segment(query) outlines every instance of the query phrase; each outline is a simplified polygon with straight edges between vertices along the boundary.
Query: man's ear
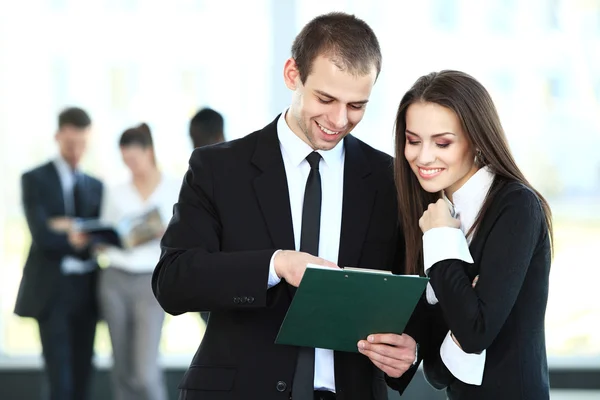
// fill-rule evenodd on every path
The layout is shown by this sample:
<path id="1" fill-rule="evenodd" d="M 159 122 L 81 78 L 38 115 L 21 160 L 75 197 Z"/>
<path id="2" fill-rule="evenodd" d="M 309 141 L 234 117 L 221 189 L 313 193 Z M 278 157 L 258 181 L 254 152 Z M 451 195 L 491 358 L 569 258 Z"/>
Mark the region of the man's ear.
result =
<path id="1" fill-rule="evenodd" d="M 291 90 L 296 90 L 300 81 L 300 75 L 297 66 L 296 62 L 292 57 L 285 61 L 283 73 L 284 75 L 284 81 L 287 87 Z"/>

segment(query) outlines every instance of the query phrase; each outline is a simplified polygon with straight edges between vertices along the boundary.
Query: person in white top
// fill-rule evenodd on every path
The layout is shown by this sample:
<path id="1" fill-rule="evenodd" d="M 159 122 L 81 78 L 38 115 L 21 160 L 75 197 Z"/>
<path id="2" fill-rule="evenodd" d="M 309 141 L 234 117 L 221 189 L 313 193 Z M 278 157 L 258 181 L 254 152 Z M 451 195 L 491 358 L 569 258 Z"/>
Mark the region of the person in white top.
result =
<path id="1" fill-rule="evenodd" d="M 425 274 L 431 279 L 426 294 L 432 316 L 431 341 L 422 347 L 425 377 L 436 389 L 446 388 L 449 400 L 482 399 L 549 399 L 548 373 L 544 333 L 544 319 L 548 295 L 548 283 L 551 257 L 552 223 L 549 205 L 524 177 L 511 154 L 499 117 L 489 94 L 477 80 L 461 71 L 442 71 L 422 76 L 403 97 L 398 110 L 396 124 L 396 156 L 395 171 L 400 213 L 406 244 L 406 265 L 409 272 Z"/>
<path id="2" fill-rule="evenodd" d="M 101 273 L 98 292 L 101 312 L 108 325 L 113 351 L 113 391 L 115 400 L 167 400 L 167 395 L 163 374 L 157 362 L 159 345 L 164 317 L 164 312 L 154 298 L 151 288 L 151 277 L 154 266 L 160 255 L 160 236 L 152 240 L 128 249 L 111 246 L 100 248 L 99 258 L 106 268 Z M 140 215 L 154 208 L 158 208 L 162 222 L 166 226 L 172 214 L 172 206 L 176 201 L 180 183 L 160 172 L 156 162 L 151 134 L 147 125 L 143 124 L 136 128 L 128 129 L 122 134 L 119 144 L 123 160 L 131 172 L 131 180 L 108 188 L 101 209 L 101 220 L 108 224 L 116 225 L 125 218 Z"/>

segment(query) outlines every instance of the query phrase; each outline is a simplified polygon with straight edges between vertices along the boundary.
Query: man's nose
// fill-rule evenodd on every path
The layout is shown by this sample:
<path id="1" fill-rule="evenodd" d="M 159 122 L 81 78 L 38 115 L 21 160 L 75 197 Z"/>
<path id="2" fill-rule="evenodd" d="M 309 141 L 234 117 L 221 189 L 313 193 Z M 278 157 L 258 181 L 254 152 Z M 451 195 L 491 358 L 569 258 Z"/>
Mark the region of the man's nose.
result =
<path id="1" fill-rule="evenodd" d="M 346 105 L 340 104 L 330 113 L 329 118 L 330 122 L 333 126 L 330 127 L 335 130 L 342 130 L 346 127 L 348 123 L 348 118 Z"/>

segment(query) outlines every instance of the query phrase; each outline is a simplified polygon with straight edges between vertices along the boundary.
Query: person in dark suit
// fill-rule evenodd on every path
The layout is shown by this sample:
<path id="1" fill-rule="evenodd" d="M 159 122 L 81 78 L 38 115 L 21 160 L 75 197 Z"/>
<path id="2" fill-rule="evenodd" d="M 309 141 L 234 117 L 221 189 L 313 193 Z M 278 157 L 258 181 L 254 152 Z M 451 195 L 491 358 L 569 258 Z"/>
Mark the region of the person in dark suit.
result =
<path id="1" fill-rule="evenodd" d="M 96 295 L 96 263 L 90 256 L 87 237 L 69 231 L 74 218 L 98 218 L 103 186 L 100 181 L 80 171 L 79 164 L 87 145 L 91 121 L 87 113 L 79 108 L 69 108 L 60 113 L 58 120 L 58 131 L 55 136 L 59 149 L 59 157 L 25 173 L 22 177 L 22 193 L 25 215 L 32 239 L 16 302 L 15 311 L 18 316 L 35 318 L 38 323 L 46 374 L 49 385 L 49 396 L 51 400 L 80 400 L 88 398 L 88 391 L 92 369 L 92 357 L 97 318 Z"/>
<path id="2" fill-rule="evenodd" d="M 222 115 L 218 112 L 208 107 L 204 107 L 195 114 L 190 121 L 189 128 L 189 134 L 194 148 L 220 143 L 225 141 L 224 130 L 224 120 Z"/>
<path id="3" fill-rule="evenodd" d="M 195 114 L 190 121 L 189 128 L 189 134 L 194 148 L 221 143 L 225 141 L 224 130 L 224 120 L 222 115 L 218 112 L 208 107 L 204 107 Z M 200 315 L 205 324 L 208 324 L 209 312 L 201 312 Z"/>
<path id="4" fill-rule="evenodd" d="M 524 177 L 511 154 L 498 114 L 486 89 L 472 77 L 460 71 L 444 71 L 422 76 L 404 96 L 399 106 L 396 123 L 396 181 L 406 245 L 406 265 L 414 267 L 414 273 L 426 273 L 430 279 L 427 295 L 432 320 L 428 347 L 422 346 L 426 379 L 436 388 L 445 389 L 450 400 L 487 399 L 549 399 L 549 386 L 544 327 L 551 259 L 552 221 L 549 205 Z"/>
<path id="5" fill-rule="evenodd" d="M 293 92 L 291 106 L 266 127 L 237 140 L 196 149 L 192 154 L 173 217 L 161 242 L 162 255 L 153 274 L 153 287 L 157 300 L 168 313 L 175 315 L 187 312 L 210 311 L 210 320 L 203 340 L 181 383 L 180 399 L 192 400 L 229 399 L 326 399 L 353 400 L 388 399 L 385 377 L 404 389 L 416 370 L 416 328 L 388 344 L 377 365 L 361 354 L 274 344 L 279 329 L 308 263 L 331 267 L 346 266 L 392 269 L 400 250 L 396 200 L 391 157 L 370 147 L 350 134 L 363 117 L 370 94 L 381 67 L 381 52 L 376 36 L 364 21 L 343 13 L 332 13 L 316 17 L 304 27 L 292 44 L 292 57 L 286 61 L 283 72 L 285 85 Z"/>

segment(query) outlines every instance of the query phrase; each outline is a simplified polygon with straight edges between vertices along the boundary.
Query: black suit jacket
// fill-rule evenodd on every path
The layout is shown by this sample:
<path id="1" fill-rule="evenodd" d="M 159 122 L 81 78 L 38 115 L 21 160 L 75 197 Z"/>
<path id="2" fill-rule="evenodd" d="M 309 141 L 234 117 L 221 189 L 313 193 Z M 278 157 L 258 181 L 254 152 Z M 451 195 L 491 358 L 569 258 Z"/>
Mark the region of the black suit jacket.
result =
<path id="1" fill-rule="evenodd" d="M 53 217 L 65 216 L 65 204 L 62 187 L 58 173 L 53 161 L 43 165 L 23 174 L 21 181 L 22 187 L 22 199 L 27 222 L 31 235 L 32 242 L 24 269 L 15 308 L 15 313 L 21 316 L 39 319 L 53 306 L 64 284 L 64 276 L 61 271 L 61 263 L 63 258 L 68 255 L 84 259 L 89 257 L 88 251 L 77 251 L 69 244 L 66 234 L 57 233 L 49 229 L 48 220 Z M 98 217 L 103 187 L 100 181 L 88 175 L 82 175 L 80 196 L 85 207 L 80 212 L 80 217 Z"/>
<path id="2" fill-rule="evenodd" d="M 273 344 L 292 297 L 290 286 L 283 282 L 267 290 L 270 258 L 277 249 L 295 249 L 287 181 L 276 129 L 277 118 L 270 125 L 241 139 L 194 150 L 174 214 L 162 241 L 162 255 L 153 275 L 153 290 L 159 302 L 168 313 L 175 315 L 186 312 L 210 311 L 211 315 L 204 338 L 180 386 L 186 391 L 186 400 L 203 399 L 289 399 L 297 356 L 297 347 Z M 339 265 L 391 269 L 394 265 L 398 247 L 397 208 L 391 158 L 349 135 L 345 139 L 344 195 L 339 256 Z M 384 375 L 362 354 L 334 352 L 337 399 L 387 399 Z M 405 375 L 403 387 L 407 385 L 413 374 L 413 369 Z"/>
<path id="3" fill-rule="evenodd" d="M 502 181 L 498 178 L 493 187 L 494 199 L 470 245 L 474 265 L 457 260 L 447 260 L 437 263 L 430 269 L 429 277 L 439 302 L 429 310 L 432 315 L 431 342 L 438 344 L 424 350 L 424 370 L 427 380 L 438 389 L 447 388 L 448 399 L 512 399 L 524 399 L 541 400 L 549 398 L 549 384 L 545 342 L 544 319 L 548 296 L 548 285 L 550 265 L 550 245 L 548 231 L 541 205 L 535 193 L 519 183 Z M 478 353 L 486 349 L 486 359 L 482 385 L 478 386 L 466 384 L 453 377 L 441 360 L 439 353 L 440 344 L 448 330 L 452 331 L 466 353 Z M 477 274 L 479 278 L 475 290 L 471 290 L 471 282 Z"/>

